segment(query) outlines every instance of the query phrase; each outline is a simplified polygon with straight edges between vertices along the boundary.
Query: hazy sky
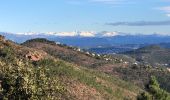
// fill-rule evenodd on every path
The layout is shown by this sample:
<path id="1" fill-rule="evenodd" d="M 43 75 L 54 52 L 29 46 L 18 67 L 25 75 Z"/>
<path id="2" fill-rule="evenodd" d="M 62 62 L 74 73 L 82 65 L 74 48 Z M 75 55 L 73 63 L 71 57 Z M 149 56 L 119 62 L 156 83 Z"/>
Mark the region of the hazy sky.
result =
<path id="1" fill-rule="evenodd" d="M 115 31 L 131 33 L 155 33 L 153 32 L 164 34 L 170 34 L 170 0 L 0 0 L 0 32 L 26 32 L 30 31 L 35 32 L 50 32 L 73 31 L 78 30 L 83 31 Z"/>

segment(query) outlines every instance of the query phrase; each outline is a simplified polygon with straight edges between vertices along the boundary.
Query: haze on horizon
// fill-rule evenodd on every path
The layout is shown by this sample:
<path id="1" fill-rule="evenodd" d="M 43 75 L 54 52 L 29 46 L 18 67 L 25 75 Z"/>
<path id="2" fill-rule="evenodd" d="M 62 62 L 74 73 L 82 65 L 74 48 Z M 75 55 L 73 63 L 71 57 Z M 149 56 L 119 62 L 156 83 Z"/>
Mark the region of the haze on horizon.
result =
<path id="1" fill-rule="evenodd" d="M 85 31 L 94 31 L 99 32 L 99 31 L 122 32 L 135 34 L 137 33 L 150 34 L 156 33 L 163 34 L 170 34 L 170 0 L 0 0 L 1 5 L 0 10 L 1 15 L 0 18 L 0 32 L 12 32 L 16 33 L 23 32 L 30 32 L 28 31 L 35 32 L 72 32 L 76 30 Z"/>

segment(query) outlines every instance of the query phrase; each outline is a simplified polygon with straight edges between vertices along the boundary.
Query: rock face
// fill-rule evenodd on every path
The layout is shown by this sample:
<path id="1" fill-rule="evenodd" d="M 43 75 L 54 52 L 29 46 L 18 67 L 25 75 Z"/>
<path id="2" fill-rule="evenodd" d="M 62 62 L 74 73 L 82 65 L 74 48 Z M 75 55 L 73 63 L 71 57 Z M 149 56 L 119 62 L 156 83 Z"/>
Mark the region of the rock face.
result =
<path id="1" fill-rule="evenodd" d="M 28 52 L 30 53 L 26 54 L 26 58 L 28 58 L 30 60 L 34 61 L 38 61 L 42 59 L 43 59 L 46 54 L 43 54 L 39 52 L 33 51 L 35 52 Z"/>
<path id="2" fill-rule="evenodd" d="M 168 68 L 167 69 L 170 73 L 170 68 Z"/>

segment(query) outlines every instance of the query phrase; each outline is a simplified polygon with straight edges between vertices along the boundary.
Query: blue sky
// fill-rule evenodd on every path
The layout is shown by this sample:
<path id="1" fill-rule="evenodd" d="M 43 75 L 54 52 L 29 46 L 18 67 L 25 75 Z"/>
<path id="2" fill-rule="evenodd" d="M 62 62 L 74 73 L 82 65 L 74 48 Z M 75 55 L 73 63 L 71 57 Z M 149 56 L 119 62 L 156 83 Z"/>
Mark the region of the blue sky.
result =
<path id="1" fill-rule="evenodd" d="M 134 33 L 132 34 L 139 33 L 150 34 L 155 33 L 166 34 L 170 34 L 170 0 L 0 0 L 0 31 L 5 32 L 51 32 L 73 31 L 77 30 L 84 31 L 116 31 L 130 33 Z"/>

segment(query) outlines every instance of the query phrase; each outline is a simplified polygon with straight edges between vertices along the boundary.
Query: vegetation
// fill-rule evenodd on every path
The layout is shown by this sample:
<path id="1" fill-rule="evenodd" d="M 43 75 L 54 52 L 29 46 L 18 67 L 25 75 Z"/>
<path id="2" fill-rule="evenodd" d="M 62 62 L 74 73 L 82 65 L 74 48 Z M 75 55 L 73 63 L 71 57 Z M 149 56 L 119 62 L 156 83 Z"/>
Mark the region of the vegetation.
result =
<path id="1" fill-rule="evenodd" d="M 45 43 L 53 45 L 57 44 L 53 41 L 48 40 L 44 38 L 35 38 L 37 39 L 27 40 L 25 43 L 38 42 Z"/>
<path id="2" fill-rule="evenodd" d="M 160 88 L 159 84 L 156 79 L 156 77 L 152 76 L 150 81 L 147 87 L 147 89 L 149 93 L 144 92 L 146 93 L 140 93 L 142 94 L 138 96 L 138 100 L 170 100 L 170 94 L 164 90 Z"/>
<path id="3" fill-rule="evenodd" d="M 72 65 L 65 63 L 67 62 L 59 61 L 55 62 L 51 60 L 47 59 L 49 60 L 46 59 L 36 63 L 39 65 L 40 64 L 48 66 L 49 70 L 50 70 L 51 76 L 55 77 L 56 76 L 60 76 L 61 81 L 62 80 L 67 79 L 75 80 L 76 82 L 80 82 L 84 84 L 89 87 L 93 88 L 100 93 L 101 97 L 103 94 L 103 98 L 106 99 L 111 99 L 116 98 L 121 100 L 122 99 L 128 98 L 131 99 L 133 98 L 134 100 L 135 95 L 130 93 L 131 92 L 129 91 L 137 92 L 141 91 L 141 90 L 132 84 L 127 83 L 117 78 L 115 78 L 111 76 L 109 76 L 103 73 L 88 69 L 80 67 L 77 68 L 72 66 Z M 127 95 L 128 96 L 123 95 L 125 94 L 125 90 L 128 91 L 130 92 L 125 95 Z M 67 83 L 62 83 L 65 84 Z M 67 87 L 66 85 L 65 87 Z"/>
<path id="4" fill-rule="evenodd" d="M 35 66 L 28 62 L 21 59 L 16 58 L 14 51 L 13 52 L 12 48 L 5 47 L 5 48 L 0 50 L 0 57 L 1 55 L 0 62 L 0 99 L 7 100 L 16 100 L 41 99 L 46 100 L 44 99 L 52 100 L 58 98 L 60 98 L 65 89 L 63 87 L 59 82 L 57 78 L 58 77 L 51 77 L 49 76 L 49 72 L 47 66 L 41 66 L 39 65 Z"/>
<path id="5" fill-rule="evenodd" d="M 140 65 L 133 65 L 135 66 L 124 67 L 126 68 L 120 67 L 115 68 L 114 67 L 113 72 L 115 72 L 119 73 L 122 79 L 128 81 L 134 82 L 137 85 L 144 89 L 145 89 L 145 85 L 147 85 L 150 80 L 151 75 L 152 76 L 155 76 L 160 84 L 160 87 L 169 92 L 170 92 L 170 74 L 166 69 L 162 68 L 154 68 L 150 66 Z"/>

